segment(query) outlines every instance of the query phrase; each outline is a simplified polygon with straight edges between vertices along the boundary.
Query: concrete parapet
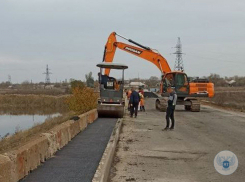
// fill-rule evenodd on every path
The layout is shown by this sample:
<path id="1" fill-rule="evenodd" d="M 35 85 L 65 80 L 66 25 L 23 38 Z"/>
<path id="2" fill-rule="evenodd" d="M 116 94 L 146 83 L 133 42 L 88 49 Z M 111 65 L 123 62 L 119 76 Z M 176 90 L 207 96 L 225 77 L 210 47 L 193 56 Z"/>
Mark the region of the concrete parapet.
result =
<path id="1" fill-rule="evenodd" d="M 12 182 L 11 177 L 11 159 L 10 161 L 9 157 L 2 155 L 0 155 L 0 182 Z"/>
<path id="2" fill-rule="evenodd" d="M 88 112 L 87 113 L 87 121 L 88 123 L 92 123 L 98 116 L 97 110 L 95 109 L 92 110 Z"/>
<path id="3" fill-rule="evenodd" d="M 81 118 L 77 121 L 70 120 L 63 123 L 53 128 L 47 132 L 42 134 L 38 137 L 24 145 L 15 150 L 11 151 L 0 156 L 0 182 L 16 182 L 25 177 L 31 171 L 35 169 L 43 162 L 50 157 L 56 152 L 66 145 L 71 139 L 75 137 L 78 133 L 86 128 L 88 123 L 92 123 L 93 121 L 97 119 L 97 110 L 95 109 L 90 111 L 79 116 Z"/>
<path id="4" fill-rule="evenodd" d="M 85 114 L 83 114 L 79 116 L 80 118 L 78 122 L 79 124 L 80 130 L 82 131 L 86 128 L 88 124 L 87 119 L 87 115 Z"/>

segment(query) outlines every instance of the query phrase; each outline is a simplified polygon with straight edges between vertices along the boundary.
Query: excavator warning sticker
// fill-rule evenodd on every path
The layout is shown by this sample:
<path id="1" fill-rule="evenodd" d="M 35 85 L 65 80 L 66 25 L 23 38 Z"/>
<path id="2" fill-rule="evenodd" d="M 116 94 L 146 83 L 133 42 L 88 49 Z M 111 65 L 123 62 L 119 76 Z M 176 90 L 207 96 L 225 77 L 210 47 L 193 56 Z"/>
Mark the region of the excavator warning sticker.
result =
<path id="1" fill-rule="evenodd" d="M 133 53 L 138 54 L 138 55 L 142 53 L 142 51 L 129 47 L 126 46 L 124 49 Z"/>
<path id="2" fill-rule="evenodd" d="M 113 82 L 107 82 L 107 87 L 113 87 Z"/>

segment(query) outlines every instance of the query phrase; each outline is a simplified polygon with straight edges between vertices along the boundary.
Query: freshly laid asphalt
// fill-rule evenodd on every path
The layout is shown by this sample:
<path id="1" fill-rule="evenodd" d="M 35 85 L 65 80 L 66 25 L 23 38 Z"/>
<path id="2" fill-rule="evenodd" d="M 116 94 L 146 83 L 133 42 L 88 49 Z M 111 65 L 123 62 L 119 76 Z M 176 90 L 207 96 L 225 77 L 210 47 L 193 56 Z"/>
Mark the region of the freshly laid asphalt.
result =
<path id="1" fill-rule="evenodd" d="M 87 129 L 80 133 L 70 142 L 63 148 L 55 154 L 53 158 L 47 160 L 44 164 L 40 166 L 20 182 L 79 182 L 77 181 L 85 182 L 91 182 L 98 165 L 108 142 L 113 129 L 117 120 L 118 119 L 112 118 L 99 118 L 93 123 L 88 125 Z"/>

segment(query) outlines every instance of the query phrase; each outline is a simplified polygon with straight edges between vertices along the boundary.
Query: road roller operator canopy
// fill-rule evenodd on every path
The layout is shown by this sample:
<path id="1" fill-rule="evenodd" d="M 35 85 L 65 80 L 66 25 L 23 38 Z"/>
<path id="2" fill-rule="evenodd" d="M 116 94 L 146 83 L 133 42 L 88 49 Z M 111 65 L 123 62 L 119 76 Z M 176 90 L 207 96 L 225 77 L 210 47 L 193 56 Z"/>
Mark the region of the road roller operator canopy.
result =
<path id="1" fill-rule="evenodd" d="M 97 64 L 97 67 L 103 68 L 114 69 L 126 69 L 129 67 L 123 64 L 117 63 L 109 63 L 103 62 L 105 63 L 101 63 Z"/>

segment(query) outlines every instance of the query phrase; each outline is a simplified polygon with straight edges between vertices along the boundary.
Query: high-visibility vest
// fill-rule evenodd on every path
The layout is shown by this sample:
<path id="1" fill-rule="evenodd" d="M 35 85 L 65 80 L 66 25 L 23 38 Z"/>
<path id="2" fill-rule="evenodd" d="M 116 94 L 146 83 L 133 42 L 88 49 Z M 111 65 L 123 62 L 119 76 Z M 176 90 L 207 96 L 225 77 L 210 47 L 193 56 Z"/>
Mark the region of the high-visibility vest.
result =
<path id="1" fill-rule="evenodd" d="M 139 93 L 140 97 L 140 99 L 144 99 L 144 97 L 142 93 Z"/>

